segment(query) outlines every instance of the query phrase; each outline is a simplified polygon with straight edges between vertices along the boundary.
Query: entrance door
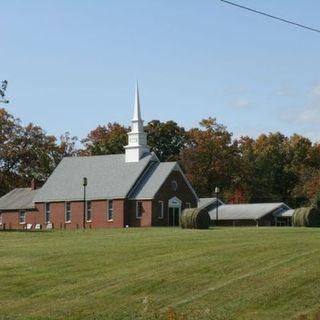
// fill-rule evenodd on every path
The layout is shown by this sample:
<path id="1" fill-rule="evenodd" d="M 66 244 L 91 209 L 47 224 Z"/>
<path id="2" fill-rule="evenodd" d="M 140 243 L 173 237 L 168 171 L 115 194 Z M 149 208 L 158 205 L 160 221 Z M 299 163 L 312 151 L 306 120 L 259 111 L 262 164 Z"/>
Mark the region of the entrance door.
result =
<path id="1" fill-rule="evenodd" d="M 180 222 L 180 208 L 176 207 L 169 207 L 169 226 L 179 226 Z"/>

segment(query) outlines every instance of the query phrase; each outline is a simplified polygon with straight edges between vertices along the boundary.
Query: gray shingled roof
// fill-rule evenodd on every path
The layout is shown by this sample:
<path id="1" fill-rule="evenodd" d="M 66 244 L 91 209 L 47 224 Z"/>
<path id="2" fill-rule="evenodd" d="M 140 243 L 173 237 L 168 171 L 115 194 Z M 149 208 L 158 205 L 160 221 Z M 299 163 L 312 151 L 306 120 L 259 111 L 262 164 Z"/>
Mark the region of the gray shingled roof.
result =
<path id="1" fill-rule="evenodd" d="M 165 181 L 169 175 L 174 169 L 179 170 L 177 166 L 178 166 L 177 162 L 167 162 L 161 163 L 157 162 L 152 164 L 152 165 L 145 173 L 142 178 L 139 182 L 136 187 L 129 196 L 130 199 L 152 199 Z"/>
<path id="2" fill-rule="evenodd" d="M 276 214 L 275 215 L 275 216 L 280 218 L 283 217 L 292 217 L 295 210 L 296 209 L 288 209 L 290 210 L 283 211 Z"/>
<path id="3" fill-rule="evenodd" d="M 154 154 L 147 155 L 138 162 L 132 162 L 126 163 L 124 154 L 116 155 L 93 156 L 81 157 L 68 157 L 63 159 L 51 175 L 34 199 L 35 202 L 64 201 L 83 200 L 83 177 L 87 177 L 88 181 L 86 198 L 89 200 L 100 199 L 125 198 L 143 171 L 151 160 L 158 161 Z"/>
<path id="4" fill-rule="evenodd" d="M 275 211 L 280 208 L 290 209 L 286 204 L 282 203 L 261 203 L 257 204 L 236 204 L 224 205 L 220 206 L 218 212 L 219 216 L 219 220 L 257 220 L 270 213 Z M 212 220 L 216 220 L 216 210 L 213 210 L 208 212 Z"/>
<path id="5" fill-rule="evenodd" d="M 215 197 L 211 197 L 213 198 L 199 198 L 198 204 L 198 208 L 205 208 L 211 205 L 212 204 L 216 205 L 217 198 Z M 225 204 L 219 199 L 218 198 L 219 205 Z"/>
<path id="6" fill-rule="evenodd" d="M 16 188 L 2 197 L 0 199 L 0 210 L 11 210 L 30 209 L 34 209 L 35 205 L 34 207 L 33 199 L 40 189 L 36 190 L 32 190 L 31 188 Z"/>

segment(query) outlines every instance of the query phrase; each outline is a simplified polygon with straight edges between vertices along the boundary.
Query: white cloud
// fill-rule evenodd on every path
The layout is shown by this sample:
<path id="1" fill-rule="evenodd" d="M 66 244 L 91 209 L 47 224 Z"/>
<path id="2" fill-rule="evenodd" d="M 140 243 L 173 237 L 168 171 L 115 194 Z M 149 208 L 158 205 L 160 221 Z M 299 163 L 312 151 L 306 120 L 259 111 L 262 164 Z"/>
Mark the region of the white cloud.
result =
<path id="1" fill-rule="evenodd" d="M 236 99 L 232 101 L 231 102 L 231 106 L 238 108 L 245 108 L 250 106 L 250 102 L 247 99 L 243 98 L 239 98 L 237 99 Z"/>
<path id="2" fill-rule="evenodd" d="M 289 107 L 285 108 L 287 112 L 281 116 L 282 120 L 287 121 L 285 122 L 301 125 L 314 125 L 320 123 L 320 83 L 318 83 L 309 89 L 309 95 L 306 91 L 299 103 L 295 102 L 296 107 Z"/>
<path id="3" fill-rule="evenodd" d="M 312 96 L 316 97 L 320 97 L 320 83 L 317 84 L 312 88 L 311 92 Z"/>
<path id="4" fill-rule="evenodd" d="M 301 108 L 294 107 L 290 108 L 286 108 L 286 111 L 281 114 L 280 119 L 285 122 L 288 123 L 300 125 L 317 124 L 320 122 L 320 109 L 313 106 L 307 106 L 309 107 Z"/>
<path id="5" fill-rule="evenodd" d="M 250 91 L 248 87 L 243 84 L 239 84 L 237 85 L 233 85 L 227 86 L 224 90 L 226 95 L 230 96 L 230 95 L 234 96 L 235 95 L 239 95 L 247 93 Z"/>
<path id="6" fill-rule="evenodd" d="M 296 119 L 296 123 L 315 123 L 320 121 L 320 114 L 319 110 L 314 109 L 310 108 L 311 109 L 304 110 L 299 113 L 297 113 L 295 119 Z"/>
<path id="7" fill-rule="evenodd" d="M 279 88 L 274 91 L 275 95 L 282 97 L 293 98 L 297 93 L 295 89 L 292 84 L 286 83 L 282 83 Z"/>
<path id="8" fill-rule="evenodd" d="M 225 87 L 224 92 L 225 96 L 227 97 L 226 102 L 227 100 L 227 105 L 234 108 L 238 108 L 240 109 L 249 107 L 251 104 L 248 98 L 246 97 L 250 96 L 250 91 L 248 87 L 246 85 L 242 84 L 236 84 Z"/>

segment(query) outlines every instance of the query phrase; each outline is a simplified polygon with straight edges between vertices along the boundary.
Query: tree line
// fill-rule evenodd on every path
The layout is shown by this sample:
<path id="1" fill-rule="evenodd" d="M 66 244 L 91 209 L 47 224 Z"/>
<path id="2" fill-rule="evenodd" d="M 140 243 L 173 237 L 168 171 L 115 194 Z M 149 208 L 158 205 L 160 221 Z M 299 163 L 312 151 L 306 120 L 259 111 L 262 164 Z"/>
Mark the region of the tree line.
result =
<path id="1" fill-rule="evenodd" d="M 214 196 L 214 190 L 217 185 L 221 191 L 220 195 L 227 203 L 268 202 L 274 202 L 283 201 L 294 207 L 310 204 L 317 206 L 320 198 L 320 144 L 312 142 L 307 138 L 297 134 L 288 137 L 279 132 L 262 134 L 255 139 L 247 136 L 235 139 L 225 126 L 217 122 L 215 118 L 210 117 L 201 121 L 198 127 L 187 130 L 173 121 L 162 122 L 158 120 L 152 120 L 146 124 L 145 129 L 148 136 L 148 145 L 161 161 L 178 161 L 188 177 L 199 196 L 204 197 Z M 90 132 L 85 139 L 81 140 L 82 148 L 77 148 L 77 138 L 67 133 L 58 138 L 47 134 L 42 128 L 33 124 L 22 126 L 21 121 L 2 108 L 0 114 L 0 196 L 17 187 L 28 187 L 32 179 L 36 179 L 42 185 L 64 156 L 102 155 L 124 153 L 124 147 L 127 143 L 127 133 L 131 128 L 117 123 L 109 123 L 99 126 Z"/>

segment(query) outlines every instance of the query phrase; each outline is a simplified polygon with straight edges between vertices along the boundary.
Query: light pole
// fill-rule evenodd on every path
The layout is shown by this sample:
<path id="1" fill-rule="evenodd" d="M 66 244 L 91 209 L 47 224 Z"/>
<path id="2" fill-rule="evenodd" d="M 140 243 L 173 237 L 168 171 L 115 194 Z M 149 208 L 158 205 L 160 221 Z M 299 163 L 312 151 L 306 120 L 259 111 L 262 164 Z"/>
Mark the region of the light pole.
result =
<path id="1" fill-rule="evenodd" d="M 218 206 L 219 208 L 218 196 L 220 191 L 219 187 L 215 187 L 216 201 L 216 225 L 218 225 Z"/>
<path id="2" fill-rule="evenodd" d="M 86 193 L 87 179 L 85 176 L 83 179 L 83 229 L 87 228 L 86 227 Z"/>

